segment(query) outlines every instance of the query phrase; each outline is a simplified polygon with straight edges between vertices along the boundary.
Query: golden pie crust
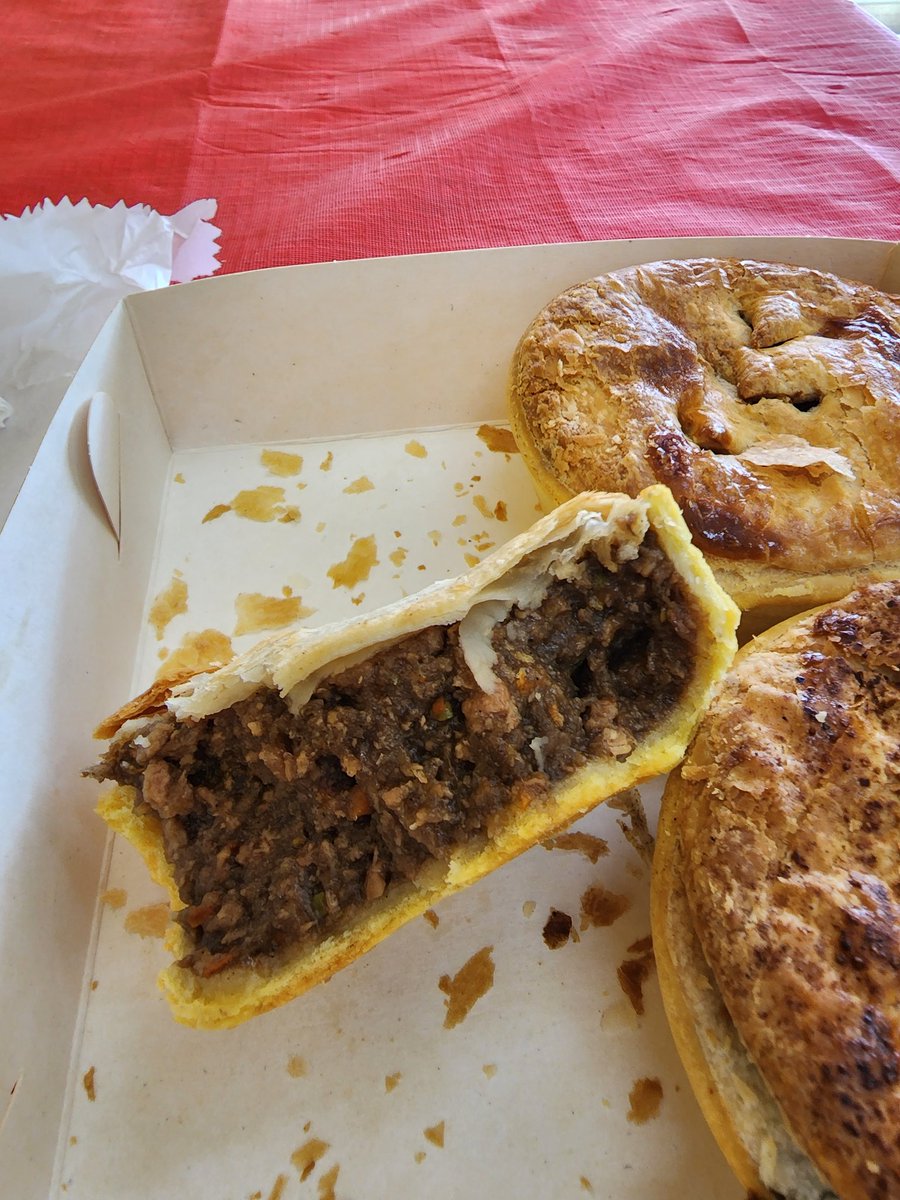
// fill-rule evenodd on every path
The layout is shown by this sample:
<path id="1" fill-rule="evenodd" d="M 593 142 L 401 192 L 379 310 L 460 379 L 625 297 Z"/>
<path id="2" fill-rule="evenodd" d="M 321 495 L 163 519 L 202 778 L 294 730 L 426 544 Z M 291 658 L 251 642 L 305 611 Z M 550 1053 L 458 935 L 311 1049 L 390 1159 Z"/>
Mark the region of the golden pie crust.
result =
<path id="1" fill-rule="evenodd" d="M 722 1032 L 706 1036 L 718 1021 L 703 973 L 707 968 L 744 1046 L 769 1087 L 795 1140 L 842 1200 L 887 1200 L 900 1195 L 900 581 L 866 586 L 843 600 L 777 626 L 741 651 L 700 726 L 685 759 L 667 782 L 654 869 L 654 933 L 667 1007 L 685 1064 L 714 1132 L 747 1186 L 754 1184 L 745 1137 L 704 1060 L 721 1052 Z M 692 966 L 686 920 L 699 942 L 705 963 Z"/>
<path id="2" fill-rule="evenodd" d="M 861 582 L 900 575 L 900 303 L 870 287 L 803 267 L 741 260 L 694 259 L 658 262 L 619 270 L 572 287 L 548 303 L 527 329 L 514 354 L 509 383 L 509 408 L 516 440 L 543 496 L 553 504 L 586 488 L 634 493 L 657 481 L 669 486 L 722 585 L 744 610 L 759 610 L 765 623 L 843 595 Z"/>

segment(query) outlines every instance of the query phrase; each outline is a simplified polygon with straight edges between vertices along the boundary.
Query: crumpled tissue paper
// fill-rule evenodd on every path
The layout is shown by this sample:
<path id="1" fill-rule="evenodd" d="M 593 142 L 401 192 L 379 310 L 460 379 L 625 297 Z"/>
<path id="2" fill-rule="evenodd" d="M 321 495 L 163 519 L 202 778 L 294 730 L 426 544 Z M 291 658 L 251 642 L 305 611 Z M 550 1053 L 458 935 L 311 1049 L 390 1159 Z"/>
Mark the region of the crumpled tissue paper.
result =
<path id="1" fill-rule="evenodd" d="M 165 216 L 146 205 L 127 205 L 122 201 L 112 207 L 65 199 L 56 204 L 47 200 L 20 215 L 0 218 L 0 525 L 8 512 L 51 418 L 86 353 L 116 304 L 127 295 L 214 274 L 219 269 L 217 237 L 221 231 L 211 224 L 218 204 L 214 199 L 199 199 L 173 215 Z"/>

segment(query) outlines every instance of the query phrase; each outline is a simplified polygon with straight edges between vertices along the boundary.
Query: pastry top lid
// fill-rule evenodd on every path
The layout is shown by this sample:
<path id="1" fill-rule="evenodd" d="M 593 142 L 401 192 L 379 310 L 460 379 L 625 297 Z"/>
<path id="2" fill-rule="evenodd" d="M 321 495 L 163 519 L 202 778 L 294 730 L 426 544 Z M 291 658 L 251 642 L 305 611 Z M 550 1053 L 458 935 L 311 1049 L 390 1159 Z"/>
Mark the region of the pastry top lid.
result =
<path id="1" fill-rule="evenodd" d="M 527 603 L 548 579 L 564 575 L 587 547 L 612 569 L 633 557 L 651 529 L 703 616 L 686 708 L 694 706 L 718 678 L 733 654 L 737 610 L 713 578 L 700 552 L 693 545 L 679 509 L 667 488 L 655 485 L 635 497 L 611 493 L 585 493 L 572 498 L 494 551 L 469 571 L 453 579 L 440 580 L 407 597 L 369 613 L 315 627 L 298 627 L 270 636 L 215 671 L 158 681 L 107 719 L 94 731 L 99 738 L 112 737 L 125 723 L 167 706 L 179 717 L 204 717 L 243 699 L 259 687 L 274 687 L 296 707 L 304 704 L 321 678 L 370 656 L 406 636 L 430 626 L 465 622 L 464 648 L 476 678 L 487 691 L 490 687 L 490 661 L 482 652 L 492 624 L 514 603 Z"/>
<path id="2" fill-rule="evenodd" d="M 746 608 L 788 580 L 777 573 L 841 576 L 900 562 L 900 303 L 868 286 L 804 267 L 742 260 L 695 259 L 660 262 L 619 270 L 572 287 L 549 303 L 526 330 L 515 353 L 510 380 L 510 415 L 527 463 L 554 500 L 590 487 L 634 492 L 656 481 L 671 487 L 697 543 L 709 557 L 726 589 Z M 844 593 L 852 583 L 809 595 L 807 605 Z"/>

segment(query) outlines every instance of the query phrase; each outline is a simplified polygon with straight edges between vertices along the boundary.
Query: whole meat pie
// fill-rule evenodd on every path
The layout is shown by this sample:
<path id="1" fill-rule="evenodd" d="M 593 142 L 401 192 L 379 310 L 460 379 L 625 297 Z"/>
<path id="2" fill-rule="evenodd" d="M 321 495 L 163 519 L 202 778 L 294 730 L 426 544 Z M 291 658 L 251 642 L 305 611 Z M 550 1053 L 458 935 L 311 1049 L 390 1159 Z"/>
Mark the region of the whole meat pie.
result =
<path id="1" fill-rule="evenodd" d="M 742 609 L 756 612 L 756 627 L 839 596 L 861 582 L 900 574 L 900 307 L 896 299 L 866 286 L 802 267 L 751 261 L 699 259 L 635 266 L 584 282 L 551 300 L 521 338 L 511 369 L 509 399 L 514 434 L 541 491 L 553 504 L 585 488 L 635 492 L 656 481 L 669 485 L 716 576 Z"/>
<path id="2" fill-rule="evenodd" d="M 652 908 L 654 947 L 668 1018 L 699 1101 L 732 1166 L 752 1195 L 802 1200 L 895 1200 L 900 1194 L 900 581 L 865 586 L 839 602 L 772 628 L 740 652 L 701 724 L 683 763 L 667 781 L 654 863 Z"/>

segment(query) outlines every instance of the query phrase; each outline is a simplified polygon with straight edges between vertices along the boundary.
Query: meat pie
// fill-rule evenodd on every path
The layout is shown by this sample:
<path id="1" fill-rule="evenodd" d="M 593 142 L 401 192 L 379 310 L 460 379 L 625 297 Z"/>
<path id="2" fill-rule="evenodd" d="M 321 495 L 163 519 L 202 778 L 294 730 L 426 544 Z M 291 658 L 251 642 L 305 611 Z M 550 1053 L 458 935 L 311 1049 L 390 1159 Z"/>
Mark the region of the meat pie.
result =
<path id="1" fill-rule="evenodd" d="M 682 752 L 699 714 L 733 654 L 737 610 L 715 582 L 666 488 L 652 487 L 637 498 L 591 493 L 576 497 L 462 576 L 353 621 L 273 636 L 222 668 L 133 700 L 97 730 L 112 743 L 91 774 L 114 784 L 101 797 L 99 813 L 138 847 L 153 874 L 172 895 L 174 963 L 160 978 L 177 1020 L 203 1027 L 230 1026 L 292 998 L 347 964 L 406 921 L 558 830 L 610 795 L 673 766 Z"/>
<path id="2" fill-rule="evenodd" d="M 697 1098 L 726 1157 L 750 1194 L 760 1200 L 891 1200 L 900 1195 L 900 655 L 900 580 L 862 587 L 845 598 L 775 627 L 742 649 L 702 720 L 684 761 L 667 780 L 654 859 L 652 905 L 654 951 L 669 1022 Z"/>

